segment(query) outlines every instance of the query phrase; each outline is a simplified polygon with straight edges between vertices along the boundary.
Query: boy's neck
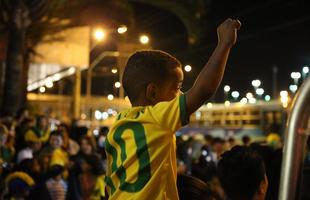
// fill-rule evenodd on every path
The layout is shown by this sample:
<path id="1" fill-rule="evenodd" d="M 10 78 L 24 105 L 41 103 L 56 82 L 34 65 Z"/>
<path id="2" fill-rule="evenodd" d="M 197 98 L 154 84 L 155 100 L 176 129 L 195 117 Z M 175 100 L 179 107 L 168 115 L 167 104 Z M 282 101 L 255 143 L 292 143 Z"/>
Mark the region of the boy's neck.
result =
<path id="1" fill-rule="evenodd" d="M 138 100 L 134 102 L 131 102 L 133 108 L 134 107 L 141 107 L 150 106 L 154 105 L 150 102 L 145 100 Z"/>

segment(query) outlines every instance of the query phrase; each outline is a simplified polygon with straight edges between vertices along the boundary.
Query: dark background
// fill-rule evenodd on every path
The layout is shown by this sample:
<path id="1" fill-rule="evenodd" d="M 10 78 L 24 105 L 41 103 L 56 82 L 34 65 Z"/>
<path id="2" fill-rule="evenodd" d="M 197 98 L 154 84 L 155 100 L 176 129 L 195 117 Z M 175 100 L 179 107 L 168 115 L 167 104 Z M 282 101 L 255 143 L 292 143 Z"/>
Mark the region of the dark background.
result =
<path id="1" fill-rule="evenodd" d="M 203 24 L 207 30 L 202 40 L 197 44 L 193 45 L 189 45 L 187 41 L 187 32 L 183 24 L 177 17 L 165 10 L 137 3 L 133 4 L 136 21 L 136 28 L 141 32 L 147 33 L 151 39 L 151 44 L 154 49 L 160 49 L 168 52 L 180 59 L 184 65 L 188 64 L 192 65 L 193 69 L 190 73 L 185 73 L 184 90 L 189 89 L 199 72 L 211 54 L 217 43 L 216 28 L 222 21 L 229 17 L 239 19 L 242 23 L 242 27 L 239 33 L 238 41 L 231 53 L 222 85 L 219 89 L 213 100 L 219 101 L 223 101 L 223 85 L 227 84 L 231 86 L 232 90 L 238 90 L 241 94 L 241 96 L 245 96 L 246 92 L 254 92 L 250 82 L 254 79 L 260 79 L 266 94 L 272 95 L 272 67 L 277 65 L 278 69 L 277 83 L 278 85 L 278 91 L 283 90 L 288 90 L 288 85 L 294 83 L 290 77 L 290 73 L 294 71 L 301 71 L 302 67 L 310 64 L 310 1 L 306 0 L 261 0 L 257 1 L 227 0 L 214 0 L 208 5 L 205 23 Z"/>

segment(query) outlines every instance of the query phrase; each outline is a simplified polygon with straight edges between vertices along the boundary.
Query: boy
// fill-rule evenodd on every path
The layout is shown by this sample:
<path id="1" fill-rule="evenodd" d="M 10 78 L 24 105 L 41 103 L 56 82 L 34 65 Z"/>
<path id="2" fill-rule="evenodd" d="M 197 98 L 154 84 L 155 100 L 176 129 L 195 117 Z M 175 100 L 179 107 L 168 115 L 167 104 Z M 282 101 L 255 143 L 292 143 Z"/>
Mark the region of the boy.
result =
<path id="1" fill-rule="evenodd" d="M 188 123 L 188 117 L 204 103 L 209 98 L 213 95 L 221 81 L 231 47 L 235 44 L 237 36 L 236 32 L 242 24 L 237 20 L 228 19 L 218 27 L 218 44 L 210 59 L 201 72 L 192 88 L 185 94 L 181 94 L 180 90 L 183 79 L 183 74 L 180 62 L 175 58 L 161 51 L 143 51 L 137 52 L 130 57 L 126 66 L 123 77 L 123 86 L 132 104 L 132 108 L 119 114 L 116 121 L 108 133 L 105 146 L 108 160 L 108 168 L 105 180 L 110 199 L 169 199 L 173 200 L 178 199 L 178 193 L 176 185 L 176 150 L 175 137 L 174 133 L 181 127 Z"/>

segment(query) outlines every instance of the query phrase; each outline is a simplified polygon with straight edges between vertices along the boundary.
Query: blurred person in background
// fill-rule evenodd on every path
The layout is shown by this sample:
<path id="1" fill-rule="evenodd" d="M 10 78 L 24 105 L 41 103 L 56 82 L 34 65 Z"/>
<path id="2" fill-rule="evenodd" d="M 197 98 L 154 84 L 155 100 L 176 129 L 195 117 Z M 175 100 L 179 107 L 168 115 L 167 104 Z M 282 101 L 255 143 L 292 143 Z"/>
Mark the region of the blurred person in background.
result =
<path id="1" fill-rule="evenodd" d="M 68 125 L 64 123 L 60 123 L 59 127 L 58 125 L 58 130 L 62 132 L 64 137 L 63 138 L 63 146 L 66 151 L 67 151 L 70 156 L 76 155 L 79 151 L 79 147 L 78 143 L 69 137 L 70 133 L 70 129 Z"/>
<path id="2" fill-rule="evenodd" d="M 244 135 L 242 138 L 242 142 L 244 146 L 249 146 L 251 143 L 251 139 L 248 135 Z"/>
<path id="3" fill-rule="evenodd" d="M 226 151 L 226 143 L 224 139 L 217 137 L 215 137 L 212 141 L 212 152 L 214 152 L 213 157 L 213 161 L 217 164 L 219 160 L 221 155 Z"/>
<path id="4" fill-rule="evenodd" d="M 65 180 L 63 179 L 62 175 L 64 171 L 64 166 L 56 164 L 50 166 L 47 172 L 45 181 L 36 185 L 30 194 L 29 199 L 34 200 L 42 200 L 40 199 L 49 200 L 65 200 L 67 193 L 67 184 Z"/>
<path id="5" fill-rule="evenodd" d="M 199 179 L 194 177 L 182 174 L 181 175 L 179 174 L 177 178 L 177 185 L 179 197 L 180 200 L 216 200 L 216 199 L 209 186 L 205 183 Z"/>
<path id="6" fill-rule="evenodd" d="M 23 172 L 15 172 L 10 174 L 6 177 L 5 182 L 6 191 L 1 199 L 8 200 L 25 200 L 29 196 L 31 188 L 35 184 L 32 178 L 27 174 Z"/>
<path id="7" fill-rule="evenodd" d="M 26 131 L 30 129 L 30 128 L 35 126 L 35 122 L 34 118 L 30 117 L 25 117 L 21 122 L 15 129 L 16 134 L 15 135 L 15 147 L 17 152 L 26 147 L 27 146 L 25 140 L 24 141 Z"/>
<path id="8" fill-rule="evenodd" d="M 236 142 L 235 138 L 231 137 L 229 137 L 227 141 L 228 143 L 228 150 L 232 149 L 235 145 L 236 147 Z"/>
<path id="9" fill-rule="evenodd" d="M 14 146 L 11 145 L 13 144 L 8 143 L 9 135 L 9 131 L 5 125 L 1 124 L 0 125 L 0 162 L 10 164 L 13 160 L 15 152 Z"/>
<path id="10" fill-rule="evenodd" d="M 268 185 L 268 180 L 266 175 L 266 171 L 263 158 L 249 147 L 243 146 L 234 146 L 231 150 L 224 153 L 218 165 L 218 173 L 221 184 L 229 200 L 264 200 L 266 196 Z"/>
<path id="11" fill-rule="evenodd" d="M 41 137 L 38 137 L 36 133 L 31 131 L 27 131 L 29 132 L 26 132 L 24 139 L 26 143 L 26 147 L 20 151 L 18 152 L 17 159 L 17 164 L 18 164 L 24 159 L 30 158 L 37 157 L 42 147 L 42 142 L 40 138 Z"/>
<path id="12" fill-rule="evenodd" d="M 94 154 L 89 154 L 91 155 L 86 155 L 80 160 L 79 164 L 75 164 L 70 170 L 68 182 L 68 195 L 67 200 L 92 200 L 103 199 L 105 196 L 104 172 L 104 170 L 100 159 L 98 155 Z"/>

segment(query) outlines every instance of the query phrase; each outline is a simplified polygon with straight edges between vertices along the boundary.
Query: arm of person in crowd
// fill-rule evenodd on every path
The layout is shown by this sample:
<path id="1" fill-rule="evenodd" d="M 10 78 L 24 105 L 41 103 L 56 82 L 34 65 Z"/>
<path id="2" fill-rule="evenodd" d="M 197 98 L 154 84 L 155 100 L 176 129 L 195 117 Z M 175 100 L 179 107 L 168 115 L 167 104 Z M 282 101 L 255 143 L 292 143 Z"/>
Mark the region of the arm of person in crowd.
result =
<path id="1" fill-rule="evenodd" d="M 222 78 L 224 74 L 226 63 L 231 49 L 236 42 L 237 38 L 237 30 L 239 30 L 242 24 L 237 20 L 227 19 L 217 28 L 218 40 L 218 44 L 210 58 L 200 73 L 191 89 L 186 93 L 186 103 L 188 116 L 194 112 L 209 98 L 214 94 L 221 82 Z"/>

